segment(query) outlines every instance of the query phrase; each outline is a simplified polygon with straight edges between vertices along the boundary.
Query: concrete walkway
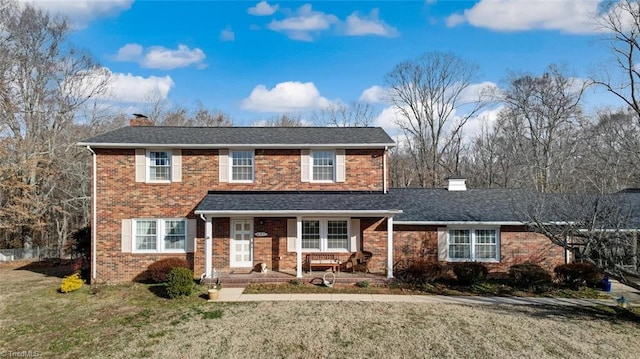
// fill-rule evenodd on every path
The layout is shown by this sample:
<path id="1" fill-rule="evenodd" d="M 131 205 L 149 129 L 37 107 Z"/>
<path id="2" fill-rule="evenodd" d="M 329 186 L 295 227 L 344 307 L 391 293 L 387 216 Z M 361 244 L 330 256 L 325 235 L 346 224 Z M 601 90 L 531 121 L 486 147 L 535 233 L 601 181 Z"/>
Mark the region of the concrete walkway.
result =
<path id="1" fill-rule="evenodd" d="M 421 295 L 393 295 L 371 294 L 256 294 L 243 294 L 244 288 L 222 288 L 219 293 L 219 299 L 213 302 L 245 302 L 268 301 L 346 301 L 369 302 L 395 302 L 457 304 L 474 305 L 496 305 L 500 304 L 517 305 L 552 305 L 575 306 L 592 306 L 603 305 L 612 306 L 617 304 L 616 299 L 624 295 L 631 305 L 640 305 L 640 293 L 634 289 L 612 280 L 612 290 L 609 294 L 612 299 L 571 299 L 567 298 L 519 297 L 497 297 L 463 296 Z"/>

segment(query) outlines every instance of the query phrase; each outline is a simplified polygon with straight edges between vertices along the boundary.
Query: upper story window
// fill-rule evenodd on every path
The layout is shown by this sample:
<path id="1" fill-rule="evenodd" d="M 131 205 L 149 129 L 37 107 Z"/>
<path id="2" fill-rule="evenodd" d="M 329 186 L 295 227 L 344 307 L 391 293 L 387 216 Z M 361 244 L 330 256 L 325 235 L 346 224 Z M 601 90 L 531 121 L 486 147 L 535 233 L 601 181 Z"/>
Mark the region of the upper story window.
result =
<path id="1" fill-rule="evenodd" d="M 244 182 L 252 182 L 254 177 L 254 155 L 253 151 L 230 151 L 230 177 L 231 181 Z"/>
<path id="2" fill-rule="evenodd" d="M 148 171 L 149 181 L 171 181 L 171 152 L 165 151 L 148 151 Z"/>
<path id="3" fill-rule="evenodd" d="M 182 219 L 138 219 L 134 221 L 134 252 L 162 252 L 177 253 L 185 252 L 186 236 L 186 220 Z"/>
<path id="4" fill-rule="evenodd" d="M 449 229 L 447 232 L 447 259 L 453 261 L 499 261 L 499 231 L 496 229 L 482 229 L 464 228 L 462 229 Z"/>
<path id="5" fill-rule="evenodd" d="M 311 151 L 311 159 L 312 175 L 311 179 L 314 181 L 335 181 L 335 153 L 332 151 Z"/>
<path id="6" fill-rule="evenodd" d="M 316 219 L 314 220 L 306 220 L 302 221 L 302 248 L 306 250 L 331 251 L 349 251 L 349 228 L 348 221 L 343 219 Z"/>

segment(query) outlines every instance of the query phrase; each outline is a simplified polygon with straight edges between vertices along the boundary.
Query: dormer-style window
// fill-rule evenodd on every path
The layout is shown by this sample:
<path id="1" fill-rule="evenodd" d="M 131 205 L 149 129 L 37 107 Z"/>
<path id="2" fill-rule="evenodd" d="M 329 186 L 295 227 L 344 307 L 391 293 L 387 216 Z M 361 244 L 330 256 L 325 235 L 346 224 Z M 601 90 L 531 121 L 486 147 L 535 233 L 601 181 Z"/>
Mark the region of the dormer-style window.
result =
<path id="1" fill-rule="evenodd" d="M 230 177 L 232 182 L 252 182 L 254 177 L 254 155 L 253 151 L 231 151 L 229 155 L 230 155 Z"/>
<path id="2" fill-rule="evenodd" d="M 165 151 L 148 151 L 148 158 L 149 168 L 148 166 L 149 181 L 171 181 L 171 152 Z"/>
<path id="3" fill-rule="evenodd" d="M 312 181 L 335 181 L 335 153 L 332 151 L 311 151 L 312 167 Z"/>

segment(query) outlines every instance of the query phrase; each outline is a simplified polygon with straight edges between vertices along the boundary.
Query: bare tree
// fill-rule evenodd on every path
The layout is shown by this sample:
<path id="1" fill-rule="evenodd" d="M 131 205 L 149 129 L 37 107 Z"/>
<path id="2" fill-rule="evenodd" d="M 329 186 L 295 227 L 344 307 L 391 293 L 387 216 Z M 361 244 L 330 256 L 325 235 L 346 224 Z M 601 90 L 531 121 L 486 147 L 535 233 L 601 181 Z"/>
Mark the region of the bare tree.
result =
<path id="1" fill-rule="evenodd" d="M 304 122 L 300 114 L 285 113 L 278 116 L 270 119 L 264 122 L 261 126 L 268 127 L 301 127 L 305 126 Z"/>
<path id="2" fill-rule="evenodd" d="M 505 106 L 499 115 L 498 120 L 502 135 L 512 139 L 509 141 L 517 146 L 516 151 L 525 162 L 525 172 L 532 186 L 540 192 L 557 191 L 561 190 L 568 176 L 560 178 L 563 174 L 567 174 L 571 168 L 576 149 L 576 132 L 582 117 L 581 101 L 583 92 L 587 85 L 582 81 L 568 77 L 558 67 L 551 65 L 541 77 L 525 76 L 513 76 L 501 99 Z"/>
<path id="3" fill-rule="evenodd" d="M 529 228 L 533 231 L 544 234 L 554 243 L 574 252 L 578 259 L 592 262 L 604 269 L 614 273 L 623 278 L 626 271 L 635 274 L 640 274 L 638 258 L 638 234 L 636 230 L 640 216 L 640 193 L 588 194 L 583 193 L 567 195 L 537 195 L 527 202 L 531 205 L 524 211 L 529 219 Z"/>
<path id="4" fill-rule="evenodd" d="M 350 127 L 363 127 L 370 126 L 373 122 L 375 116 L 375 112 L 370 104 L 358 102 L 352 102 L 348 104 L 338 103 L 322 109 L 315 111 L 312 115 L 313 122 L 321 126 Z"/>
<path id="5" fill-rule="evenodd" d="M 10 0 L 0 0 L 0 139 L 8 150 L 0 153 L 1 171 L 0 201 L 4 205 L 0 211 L 0 224 L 6 244 L 17 246 L 36 244 L 62 245 L 71 227 L 85 219 L 77 219 L 74 210 L 80 202 L 87 200 L 77 190 L 79 177 L 72 177 L 69 171 L 74 160 L 76 127 L 75 123 L 80 110 L 88 100 L 101 94 L 105 89 L 108 79 L 104 70 L 94 63 L 91 57 L 73 48 L 65 41 L 70 28 L 65 20 L 58 17 L 54 18 L 28 4 L 19 4 Z"/>
<path id="6" fill-rule="evenodd" d="M 640 122 L 640 70 L 638 66 L 640 50 L 640 0 L 608 0 L 602 6 L 602 16 L 599 20 L 599 24 L 606 33 L 606 38 L 611 50 L 612 61 L 607 62 L 607 67 L 592 77 L 594 83 L 603 87 L 623 101 L 636 115 L 636 119 Z M 609 64 L 614 64 L 616 69 L 608 68 Z"/>
<path id="7" fill-rule="evenodd" d="M 443 162 L 444 154 L 456 149 L 464 126 L 470 118 L 476 116 L 486 103 L 481 94 L 472 94 L 471 86 L 478 70 L 477 66 L 467 62 L 454 54 L 434 52 L 425 54 L 415 60 L 399 63 L 386 77 L 386 82 L 389 88 L 389 99 L 399 113 L 397 123 L 405 134 L 413 164 L 418 178 L 418 185 L 423 187 L 439 185 L 442 174 L 454 170 Z"/>

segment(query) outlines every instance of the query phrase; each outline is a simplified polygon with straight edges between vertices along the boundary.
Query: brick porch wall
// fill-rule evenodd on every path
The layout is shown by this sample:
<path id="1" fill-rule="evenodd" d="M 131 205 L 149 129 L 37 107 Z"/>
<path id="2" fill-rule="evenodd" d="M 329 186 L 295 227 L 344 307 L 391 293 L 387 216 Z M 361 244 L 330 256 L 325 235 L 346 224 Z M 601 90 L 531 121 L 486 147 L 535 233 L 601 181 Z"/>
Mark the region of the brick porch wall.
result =
<path id="1" fill-rule="evenodd" d="M 203 253 L 197 253 L 204 250 L 204 223 L 198 218 L 198 240 L 196 254 L 134 254 L 121 252 L 121 220 L 136 218 L 197 218 L 194 214 L 195 207 L 210 190 L 382 190 L 383 174 L 382 158 L 383 150 L 346 150 L 346 178 L 344 183 L 300 183 L 300 150 L 255 150 L 255 182 L 251 184 L 218 183 L 218 150 L 182 150 L 182 183 L 152 184 L 135 182 L 135 149 L 94 149 L 97 154 L 97 249 L 97 281 L 112 283 L 133 280 L 152 263 L 160 259 L 171 257 L 185 258 L 192 263 L 195 275 L 199 275 L 204 267 Z M 271 263 L 270 268 L 285 266 L 295 268 L 295 254 L 286 253 L 286 221 L 272 222 L 274 237 L 256 239 L 255 256 L 256 261 Z M 214 220 L 214 268 L 229 268 L 229 219 Z M 276 251 L 284 254 L 275 256 Z"/>

